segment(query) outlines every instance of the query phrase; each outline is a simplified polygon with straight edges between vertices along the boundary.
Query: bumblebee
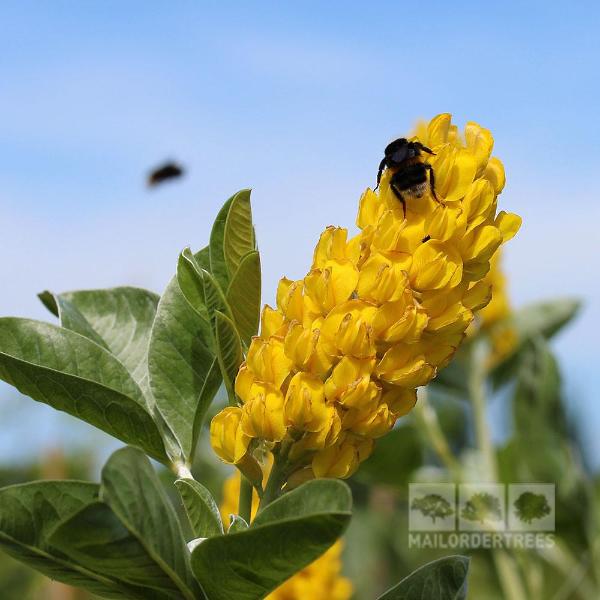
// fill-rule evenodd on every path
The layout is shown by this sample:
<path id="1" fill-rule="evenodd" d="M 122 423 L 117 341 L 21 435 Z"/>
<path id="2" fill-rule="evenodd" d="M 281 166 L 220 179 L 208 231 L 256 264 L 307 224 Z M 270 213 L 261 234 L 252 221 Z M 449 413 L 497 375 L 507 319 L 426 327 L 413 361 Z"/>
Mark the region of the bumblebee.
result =
<path id="1" fill-rule="evenodd" d="M 402 204 L 405 217 L 406 215 L 406 200 L 410 198 L 421 198 L 429 188 L 434 199 L 439 202 L 435 192 L 435 181 L 433 167 L 424 160 L 423 153 L 435 155 L 431 150 L 419 142 L 413 142 L 403 138 L 399 138 L 389 144 L 385 149 L 384 157 L 380 163 L 377 178 L 377 188 L 379 185 L 382 174 L 386 167 L 394 172 L 390 180 L 390 187 Z"/>

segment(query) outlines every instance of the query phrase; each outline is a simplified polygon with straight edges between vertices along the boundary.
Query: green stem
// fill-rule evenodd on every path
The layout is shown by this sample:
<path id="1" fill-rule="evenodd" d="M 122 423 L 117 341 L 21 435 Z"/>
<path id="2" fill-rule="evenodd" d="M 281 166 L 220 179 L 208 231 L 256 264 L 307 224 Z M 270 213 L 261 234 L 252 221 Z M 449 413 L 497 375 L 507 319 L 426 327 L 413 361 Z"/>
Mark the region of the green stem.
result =
<path id="1" fill-rule="evenodd" d="M 280 448 L 279 452 L 274 455 L 274 462 L 259 505 L 259 512 L 265 508 L 269 504 L 279 497 L 281 493 L 281 489 L 287 478 L 288 470 L 287 457 L 291 444 L 284 442 Z"/>
<path id="2" fill-rule="evenodd" d="M 498 478 L 498 470 L 495 452 L 491 438 L 491 434 L 486 414 L 487 401 L 485 387 L 486 378 L 485 363 L 485 345 L 475 342 L 472 351 L 469 373 L 468 386 L 470 398 L 473 410 L 474 426 L 477 446 L 485 463 L 490 480 L 495 482 Z"/>
<path id="3" fill-rule="evenodd" d="M 488 479 L 492 481 L 498 481 L 498 470 L 497 459 L 486 414 L 487 405 L 485 360 L 487 355 L 487 347 L 483 341 L 474 341 L 471 351 L 468 385 L 470 399 L 473 410 L 475 435 L 478 448 L 487 469 Z M 510 555 L 505 550 L 499 549 L 492 551 L 492 555 L 504 597 L 509 600 L 527 600 L 527 595 L 517 566 Z"/>
<path id="4" fill-rule="evenodd" d="M 426 388 L 419 388 L 418 393 L 418 401 L 414 409 L 414 413 L 417 420 L 417 424 L 434 451 L 441 461 L 452 474 L 455 480 L 460 480 L 460 464 L 454 455 L 438 420 L 437 414 L 431 405 L 428 400 L 428 394 Z"/>
<path id="5" fill-rule="evenodd" d="M 253 488 L 249 480 L 242 474 L 240 474 L 241 479 L 240 483 L 239 506 L 239 515 L 248 523 L 250 523 L 251 519 Z"/>

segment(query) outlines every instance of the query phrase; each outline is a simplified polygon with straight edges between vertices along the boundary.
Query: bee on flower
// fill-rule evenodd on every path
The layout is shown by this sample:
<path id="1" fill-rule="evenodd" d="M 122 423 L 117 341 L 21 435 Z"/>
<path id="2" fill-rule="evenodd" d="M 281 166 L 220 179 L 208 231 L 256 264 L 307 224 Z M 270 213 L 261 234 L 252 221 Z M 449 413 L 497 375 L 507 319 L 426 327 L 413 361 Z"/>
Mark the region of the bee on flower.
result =
<path id="1" fill-rule="evenodd" d="M 506 183 L 502 163 L 492 155 L 493 139 L 489 131 L 474 123 L 467 123 L 462 137 L 448 114 L 441 114 L 427 124 L 418 125 L 414 137 L 404 140 L 403 151 L 414 149 L 408 172 L 399 156 L 392 154 L 380 164 L 377 190 L 367 189 L 360 199 L 357 220 L 358 234 L 349 238 L 347 229 L 328 226 L 316 245 L 310 270 L 302 280 L 282 279 L 278 285 L 276 307 L 263 307 L 260 335 L 253 339 L 234 386 L 240 405 L 223 409 L 211 422 L 211 443 L 222 460 L 234 464 L 252 480 L 250 473 L 260 468 L 256 457 L 272 452 L 278 493 L 284 484 L 290 488 L 313 477 L 350 477 L 373 450 L 374 441 L 392 429 L 397 419 L 408 413 L 416 403 L 416 388 L 428 384 L 452 359 L 475 315 L 490 302 L 492 285 L 488 273 L 501 245 L 515 235 L 522 221 L 517 215 L 497 210 L 498 197 Z"/>

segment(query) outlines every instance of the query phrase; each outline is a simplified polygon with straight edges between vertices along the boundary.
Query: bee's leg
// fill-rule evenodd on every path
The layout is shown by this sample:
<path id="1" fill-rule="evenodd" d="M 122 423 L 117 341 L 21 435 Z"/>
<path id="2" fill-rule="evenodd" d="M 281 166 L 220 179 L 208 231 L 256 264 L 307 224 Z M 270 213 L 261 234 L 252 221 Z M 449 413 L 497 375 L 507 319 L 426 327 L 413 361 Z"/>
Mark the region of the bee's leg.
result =
<path id="1" fill-rule="evenodd" d="M 394 194 L 402 204 L 404 218 L 406 219 L 406 202 L 400 190 L 396 186 L 399 173 L 397 173 L 390 179 L 390 187 L 394 193 Z"/>
<path id="2" fill-rule="evenodd" d="M 382 174 L 385 167 L 385 163 L 386 161 L 385 156 L 380 163 L 378 170 L 377 179 L 377 184 L 374 190 L 375 192 L 379 186 Z"/>
<path id="3" fill-rule="evenodd" d="M 435 179 L 433 167 L 428 163 L 424 163 L 425 168 L 429 171 L 430 187 L 431 193 L 434 200 L 440 204 L 442 204 L 442 203 L 438 198 L 435 191 Z"/>

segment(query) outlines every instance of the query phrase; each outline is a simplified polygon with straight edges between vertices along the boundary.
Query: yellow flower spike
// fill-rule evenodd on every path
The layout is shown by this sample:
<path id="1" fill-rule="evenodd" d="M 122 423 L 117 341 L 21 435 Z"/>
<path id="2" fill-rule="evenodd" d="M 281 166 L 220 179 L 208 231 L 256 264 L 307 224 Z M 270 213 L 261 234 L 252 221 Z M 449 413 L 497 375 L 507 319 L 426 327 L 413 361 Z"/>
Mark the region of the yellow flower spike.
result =
<path id="1" fill-rule="evenodd" d="M 459 284 L 462 276 L 463 262 L 460 253 L 451 245 L 431 240 L 420 245 L 413 255 L 413 261 L 409 273 L 409 277 L 412 287 L 417 291 L 436 290 L 444 288 L 453 288 Z"/>
<path id="2" fill-rule="evenodd" d="M 502 241 L 503 243 L 513 238 L 519 230 L 522 223 L 522 218 L 514 213 L 508 213 L 502 210 L 497 216 L 495 220 L 495 225 L 500 231 L 502 235 Z"/>
<path id="3" fill-rule="evenodd" d="M 378 364 L 376 370 L 378 377 L 387 382 L 396 385 L 404 387 L 417 387 L 425 384 L 432 379 L 435 374 L 435 368 L 427 362 L 424 355 L 418 347 L 414 348 L 409 344 L 397 344 L 389 349 Z"/>
<path id="4" fill-rule="evenodd" d="M 292 366 L 292 361 L 285 355 L 283 338 L 272 337 L 267 340 L 259 338 L 253 338 L 249 348 L 246 363 L 248 368 L 252 373 L 256 381 L 271 384 L 276 388 L 280 388 L 290 373 Z"/>
<path id="5" fill-rule="evenodd" d="M 309 374 L 300 372 L 295 375 L 290 382 L 284 402 L 284 416 L 286 425 L 294 427 L 297 431 L 308 432 L 315 432 L 324 429 L 330 420 L 330 407 L 326 405 L 323 383 L 320 379 Z"/>
<path id="6" fill-rule="evenodd" d="M 411 139 L 431 148 L 435 154 L 420 157 L 434 169 L 437 202 L 429 188 L 420 198 L 406 194 L 402 203 L 390 184 L 397 168 L 384 168 L 377 190 L 368 189 L 361 196 L 356 223 L 361 231 L 349 240 L 345 228 L 327 227 L 315 247 L 311 269 L 301 281 L 282 279 L 277 290 L 277 309 L 263 309 L 261 338 L 254 338 L 236 382 L 236 392 L 244 406 L 239 428 L 247 441 L 254 440 L 303 476 L 348 477 L 372 448 L 373 439 L 392 427 L 396 419 L 410 412 L 416 401 L 416 387 L 428 384 L 450 361 L 474 321 L 483 323 L 495 345 L 507 308 L 503 295 L 503 280 L 496 267 L 499 246 L 518 232 L 520 217 L 498 210 L 498 195 L 506 184 L 502 163 L 491 155 L 494 139 L 488 130 L 470 121 L 461 133 L 446 113 L 420 125 Z M 218 453 L 231 453 L 236 440 L 226 442 L 215 436 Z M 511 337 L 503 330 L 502 339 Z M 239 435 L 233 428 L 228 435 Z"/>
<path id="7" fill-rule="evenodd" d="M 253 389 L 253 397 L 243 406 L 240 427 L 243 433 L 251 438 L 256 438 L 271 442 L 279 442 L 285 437 L 286 429 L 283 413 L 284 398 L 282 393 L 269 384 L 254 384 Z"/>
<path id="8" fill-rule="evenodd" d="M 235 464 L 246 454 L 251 438 L 244 435 L 239 426 L 240 424 L 242 412 L 239 407 L 227 407 L 212 418 L 210 430 L 211 445 L 217 454 L 222 460 L 231 464 Z"/>

